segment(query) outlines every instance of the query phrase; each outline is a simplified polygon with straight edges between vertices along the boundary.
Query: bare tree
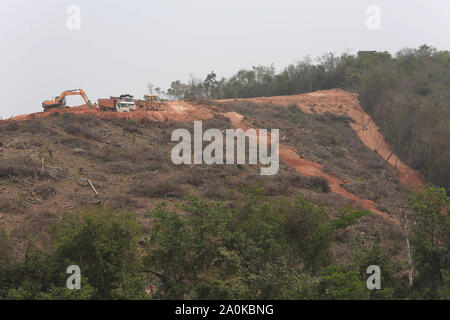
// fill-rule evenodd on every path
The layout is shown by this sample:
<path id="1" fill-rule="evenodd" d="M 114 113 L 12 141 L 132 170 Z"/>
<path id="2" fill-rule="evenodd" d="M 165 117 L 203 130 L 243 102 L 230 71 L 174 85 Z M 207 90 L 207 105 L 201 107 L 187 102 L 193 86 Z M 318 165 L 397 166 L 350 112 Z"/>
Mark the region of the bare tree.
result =
<path id="1" fill-rule="evenodd" d="M 150 94 L 154 94 L 154 88 L 155 86 L 151 83 L 149 82 L 147 86 L 148 90 L 148 91 Z"/>
<path id="2" fill-rule="evenodd" d="M 408 282 L 410 287 L 412 286 L 413 282 L 413 265 L 411 252 L 411 248 L 409 240 L 408 216 L 408 212 L 406 208 L 402 207 L 401 210 L 402 214 L 401 219 L 401 223 L 406 243 L 409 270 L 408 271 Z"/>

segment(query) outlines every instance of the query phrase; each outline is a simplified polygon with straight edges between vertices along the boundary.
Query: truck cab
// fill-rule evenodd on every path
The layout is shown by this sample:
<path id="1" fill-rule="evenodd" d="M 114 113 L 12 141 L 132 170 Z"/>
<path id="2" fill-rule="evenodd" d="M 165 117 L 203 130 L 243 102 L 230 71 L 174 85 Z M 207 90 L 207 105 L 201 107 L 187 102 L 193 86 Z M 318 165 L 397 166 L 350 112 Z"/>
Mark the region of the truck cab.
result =
<path id="1" fill-rule="evenodd" d="M 136 106 L 134 102 L 133 96 L 128 94 L 125 94 L 120 96 L 116 103 L 116 110 L 119 112 L 128 112 L 136 110 Z"/>

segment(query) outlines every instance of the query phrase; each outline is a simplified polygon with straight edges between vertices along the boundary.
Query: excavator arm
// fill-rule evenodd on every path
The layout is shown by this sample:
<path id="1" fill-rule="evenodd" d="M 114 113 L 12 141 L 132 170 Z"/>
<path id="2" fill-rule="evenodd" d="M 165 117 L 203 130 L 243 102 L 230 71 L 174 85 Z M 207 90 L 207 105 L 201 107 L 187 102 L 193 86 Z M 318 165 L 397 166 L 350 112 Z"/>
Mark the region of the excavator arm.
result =
<path id="1" fill-rule="evenodd" d="M 80 95 L 88 106 L 92 107 L 93 106 L 89 99 L 87 97 L 83 89 L 75 89 L 73 90 L 67 90 L 63 92 L 57 97 L 53 100 L 48 100 L 43 102 L 42 105 L 45 111 L 46 110 L 54 108 L 64 107 L 65 105 L 65 97 L 67 96 L 76 95 Z"/>
<path id="2" fill-rule="evenodd" d="M 86 95 L 84 91 L 85 90 L 79 89 L 80 94 L 83 99 L 84 100 L 86 104 L 90 106 L 91 102 L 90 101 Z"/>

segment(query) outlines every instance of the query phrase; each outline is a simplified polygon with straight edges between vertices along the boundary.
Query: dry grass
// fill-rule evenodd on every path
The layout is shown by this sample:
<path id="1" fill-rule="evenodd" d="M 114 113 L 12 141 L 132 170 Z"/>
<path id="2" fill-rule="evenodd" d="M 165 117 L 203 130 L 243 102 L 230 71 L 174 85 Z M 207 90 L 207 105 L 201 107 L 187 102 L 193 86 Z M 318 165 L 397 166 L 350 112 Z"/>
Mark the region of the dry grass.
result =
<path id="1" fill-rule="evenodd" d="M 0 186 L 6 185 L 9 199 L 0 194 L 0 212 L 5 213 L 25 212 L 27 222 L 30 218 L 38 236 L 50 219 L 56 219 L 62 211 L 84 209 L 94 205 L 105 205 L 117 210 L 130 210 L 139 217 L 141 207 L 151 207 L 153 203 L 165 199 L 169 202 L 178 202 L 187 192 L 211 199 L 224 201 L 227 206 L 235 205 L 245 197 L 241 187 L 250 186 L 255 180 L 260 182 L 268 196 L 304 197 L 333 210 L 353 204 L 349 200 L 330 192 L 326 179 L 305 177 L 280 162 L 280 172 L 276 176 L 261 177 L 258 165 L 173 165 L 170 158 L 171 143 L 170 136 L 174 129 L 185 128 L 193 132 L 193 123 L 161 122 L 146 121 L 137 124 L 123 120 L 100 120 L 87 116 L 78 116 L 69 114 L 11 124 L 0 123 L 2 137 L 14 137 L 14 144 L 4 139 L 0 159 Z M 395 199 L 403 197 L 407 192 L 400 189 L 392 171 L 387 169 L 374 153 L 363 146 L 348 124 L 348 120 L 326 116 L 321 120 L 315 116 L 302 113 L 297 107 L 281 108 L 271 105 L 265 106 L 244 102 L 235 109 L 227 107 L 229 111 L 237 111 L 245 115 L 250 122 L 261 128 L 280 128 L 287 139 L 281 142 L 297 149 L 303 158 L 322 163 L 331 174 L 348 182 L 342 185 L 363 199 L 378 199 L 376 204 L 386 212 L 396 206 Z M 46 200 L 41 203 L 26 202 L 27 208 L 21 208 L 13 195 L 22 193 L 23 179 L 29 177 L 40 186 L 33 189 L 34 198 Z M 227 118 L 217 116 L 213 119 L 203 122 L 203 129 L 213 128 L 224 129 L 232 127 Z M 45 154 L 46 164 L 44 176 L 52 178 L 51 187 L 45 185 L 43 179 L 33 179 L 41 175 L 40 154 Z M 90 178 L 100 193 L 97 198 L 88 186 L 79 186 L 75 180 L 79 178 Z M 344 247 L 360 230 L 352 230 L 336 234 Z M 385 234 L 389 241 L 402 241 L 396 231 L 386 229 Z M 33 145 L 29 136 L 32 131 L 38 132 L 42 145 Z M 371 230 L 374 218 L 361 221 L 366 230 Z M 61 178 L 54 178 L 57 167 L 66 170 Z M 386 168 L 386 179 L 379 179 L 380 171 Z M 47 157 L 47 148 L 52 148 L 53 156 Z M 19 150 L 14 147 L 16 143 L 25 147 Z M 51 212 L 55 217 L 47 217 L 45 212 Z"/>
<path id="2" fill-rule="evenodd" d="M 134 164 L 128 161 L 117 161 L 119 162 L 114 162 L 103 165 L 102 168 L 103 172 L 111 174 L 129 174 L 135 172 L 137 172 L 136 168 L 137 168 L 136 164 Z"/>
<path id="3" fill-rule="evenodd" d="M 274 177 L 265 178 L 265 182 L 264 182 L 267 194 L 272 196 L 279 195 L 293 195 L 297 194 L 296 189 L 306 189 L 313 190 L 317 192 L 326 193 L 330 192 L 330 188 L 326 179 L 319 177 L 310 177 L 304 176 L 296 172 L 289 172 L 287 173 L 281 173 Z"/>
<path id="4" fill-rule="evenodd" d="M 2 212 L 9 213 L 13 211 L 14 209 L 14 207 L 10 199 L 8 199 L 4 197 L 0 197 L 0 211 Z"/>
<path id="5" fill-rule="evenodd" d="M 8 178 L 19 177 L 23 178 L 31 176 L 44 177 L 49 177 L 49 174 L 47 170 L 41 171 L 41 166 L 39 162 L 33 159 L 26 155 L 16 155 L 5 158 L 0 158 L 0 178 Z"/>
<path id="6" fill-rule="evenodd" d="M 79 137 L 91 140 L 99 139 L 98 138 L 97 134 L 87 127 L 84 126 L 78 123 L 64 123 L 62 127 L 66 133 Z"/>
<path id="7" fill-rule="evenodd" d="M 20 125 L 18 121 L 8 121 L 8 122 L 0 124 L 0 132 L 14 132 L 20 129 Z"/>
<path id="8" fill-rule="evenodd" d="M 47 199 L 56 194 L 57 194 L 57 191 L 55 187 L 47 183 L 46 184 L 42 184 L 37 186 L 34 188 L 34 192 L 43 198 L 43 199 Z"/>
<path id="9" fill-rule="evenodd" d="M 113 209 L 132 210 L 138 207 L 138 202 L 130 196 L 126 194 L 117 194 L 115 195 L 109 195 L 104 198 L 103 204 L 112 208 Z"/>
<path id="10" fill-rule="evenodd" d="M 51 128 L 47 125 L 45 123 L 42 119 L 36 118 L 25 121 L 22 124 L 21 128 L 20 126 L 20 131 L 30 133 L 34 135 L 39 134 L 55 134 L 56 132 L 55 130 Z"/>
<path id="11" fill-rule="evenodd" d="M 164 180 L 160 178 L 155 178 L 154 180 L 146 181 L 142 181 L 134 183 L 129 189 L 129 194 L 137 195 L 142 197 L 167 198 L 173 197 L 174 198 L 181 198 L 184 196 L 184 192 L 180 185 L 170 180 Z"/>
<path id="12" fill-rule="evenodd" d="M 186 184 L 198 187 L 204 184 L 207 177 L 206 177 L 204 172 L 200 170 L 196 170 L 194 169 L 193 171 L 189 171 L 181 174 L 176 177 L 175 179 L 176 183 L 181 184 Z"/>
<path id="13" fill-rule="evenodd" d="M 209 199 L 216 200 L 224 200 L 227 198 L 228 194 L 228 193 L 227 189 L 222 186 L 215 186 L 217 187 L 209 188 L 208 188 L 204 194 L 205 197 Z"/>
<path id="14" fill-rule="evenodd" d="M 123 120 L 122 124 L 121 125 L 122 128 L 125 132 L 133 134 L 142 134 L 142 132 L 139 127 L 139 124 L 134 120 Z"/>

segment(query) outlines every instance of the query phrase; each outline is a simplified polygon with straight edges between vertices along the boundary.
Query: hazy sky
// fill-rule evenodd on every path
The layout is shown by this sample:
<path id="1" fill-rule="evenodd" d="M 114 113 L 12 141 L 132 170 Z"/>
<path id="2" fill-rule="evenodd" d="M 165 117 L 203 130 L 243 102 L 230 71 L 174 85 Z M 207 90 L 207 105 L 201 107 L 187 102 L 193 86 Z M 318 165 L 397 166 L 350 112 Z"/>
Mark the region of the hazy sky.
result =
<path id="1" fill-rule="evenodd" d="M 42 101 L 53 97 L 66 89 L 83 88 L 94 103 L 99 98 L 128 92 L 140 98 L 146 91 L 148 81 L 166 89 L 172 80 L 187 80 L 190 73 L 202 78 L 213 69 L 219 77 L 230 76 L 241 68 L 274 63 L 277 70 L 307 55 L 317 56 L 330 51 L 340 53 L 346 50 L 386 50 L 394 52 L 404 47 L 416 47 L 424 43 L 443 49 L 450 49 L 450 0 L 371 1 L 361 0 L 310 0 L 306 1 L 226 0 L 171 1 L 105 0 L 42 0 L 36 1 L 0 0 L 0 38 L 1 42 L 0 65 L 0 117 L 6 118 L 15 115 L 40 111 Z M 80 7 L 81 27 L 78 31 L 67 28 L 67 9 L 70 4 Z M 380 29 L 371 30 L 365 25 L 369 15 L 366 11 L 370 5 L 377 5 L 381 10 Z M 83 100 L 78 96 L 68 98 L 69 105 L 81 105 Z"/>

